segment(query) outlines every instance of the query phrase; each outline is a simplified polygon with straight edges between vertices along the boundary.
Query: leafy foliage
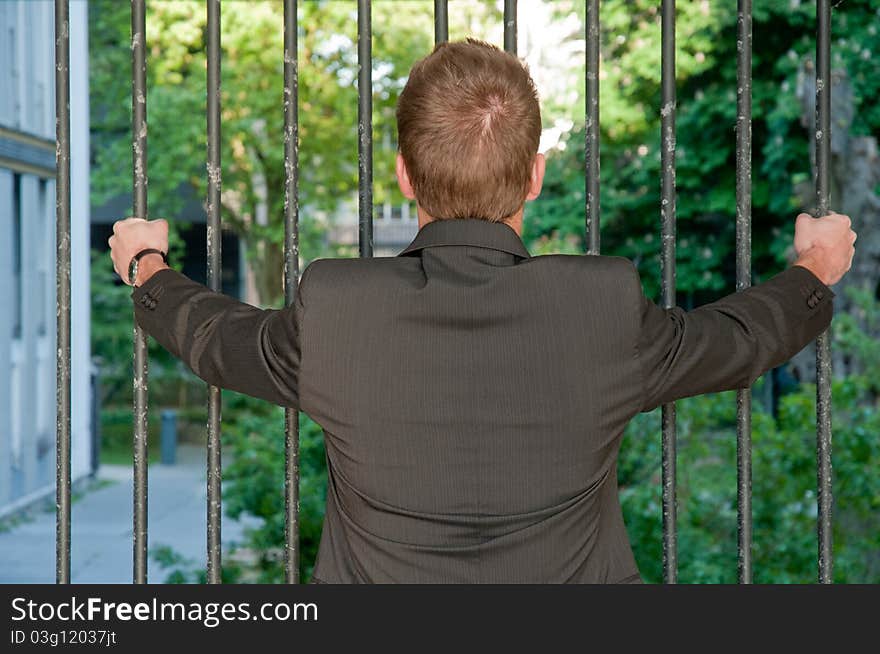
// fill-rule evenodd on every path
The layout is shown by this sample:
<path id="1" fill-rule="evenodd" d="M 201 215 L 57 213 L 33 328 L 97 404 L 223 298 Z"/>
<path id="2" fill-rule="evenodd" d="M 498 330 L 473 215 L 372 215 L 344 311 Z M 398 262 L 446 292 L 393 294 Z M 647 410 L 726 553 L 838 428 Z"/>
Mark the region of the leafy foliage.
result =
<path id="1" fill-rule="evenodd" d="M 123 283 L 115 273 L 108 253 L 95 250 L 91 253 L 90 275 L 91 279 L 91 344 L 93 358 L 99 367 L 102 392 L 102 404 L 130 404 L 132 395 L 132 364 L 133 330 L 131 288 Z M 151 394 L 153 407 L 165 404 L 186 405 L 184 400 L 192 394 L 195 388 L 197 395 L 204 385 L 181 361 L 174 358 L 154 340 L 147 338 L 150 363 L 149 379 L 152 385 Z"/>
<path id="2" fill-rule="evenodd" d="M 222 124 L 222 223 L 243 237 L 262 303 L 280 301 L 284 234 L 283 37 L 282 2 L 235 2 L 223 4 L 221 24 L 222 61 L 221 84 Z M 300 250 L 305 261 L 327 252 L 323 219 L 357 191 L 357 100 L 356 15 L 354 3 L 311 2 L 300 5 L 299 128 Z M 207 190 L 206 151 L 205 9 L 202 2 L 181 1 L 149 3 L 147 16 L 149 149 L 148 158 L 150 215 L 168 217 L 172 223 L 182 210 L 187 191 L 204 198 Z M 93 190 L 97 203 L 128 191 L 131 179 L 118 171 L 130 169 L 129 12 L 126 4 L 104 0 L 90 14 L 93 53 L 91 68 L 93 131 Z M 401 202 L 393 177 L 395 147 L 381 145 L 395 141 L 394 109 L 412 60 L 431 51 L 431 16 L 417 3 L 377 3 L 374 8 L 373 77 L 375 168 L 387 172 L 376 177 L 375 202 L 380 203 L 390 196 Z M 393 32 L 382 28 L 394 24 Z"/>
<path id="3" fill-rule="evenodd" d="M 677 285 L 680 292 L 708 301 L 734 289 L 736 93 L 736 4 L 703 1 L 677 5 L 676 54 L 677 110 Z M 603 253 L 631 257 L 640 267 L 648 294 L 659 293 L 660 249 L 660 43 L 659 4 L 649 0 L 610 0 L 600 3 L 602 68 L 600 77 L 602 186 L 601 193 Z M 815 3 L 769 0 L 755 5 L 753 23 L 753 261 L 756 281 L 785 264 L 790 255 L 795 214 L 802 209 L 798 188 L 812 179 L 807 132 L 800 123 L 802 112 L 799 77 L 814 55 Z M 584 232 L 584 176 L 583 85 L 579 85 L 574 126 L 558 149 L 548 154 L 548 170 L 542 197 L 527 209 L 526 238 L 534 239 L 554 231 L 581 238 Z M 878 0 L 836 3 L 832 15 L 834 68 L 848 71 L 856 101 L 855 133 L 880 135 L 880 79 L 870 52 L 877 39 Z M 583 3 L 559 2 L 559 14 L 577 11 L 583 18 Z M 583 27 L 569 38 L 584 39 Z"/>
<path id="4" fill-rule="evenodd" d="M 846 291 L 855 301 L 855 310 L 850 314 L 841 314 L 835 318 L 835 322 L 837 345 L 847 352 L 850 357 L 857 360 L 875 398 L 880 396 L 880 348 L 875 338 L 870 334 L 876 334 L 880 325 L 880 305 L 870 291 L 851 287 Z"/>
<path id="5" fill-rule="evenodd" d="M 224 422 L 224 450 L 231 462 L 224 470 L 224 505 L 228 516 L 236 518 L 245 513 L 260 519 L 260 526 L 249 532 L 247 545 L 255 554 L 251 577 L 258 583 L 282 581 L 284 577 L 283 553 L 285 518 L 284 479 L 284 411 L 279 407 L 268 405 L 234 393 L 224 394 L 224 403 L 231 418 Z M 300 565 L 303 580 L 307 580 L 313 567 L 321 532 L 326 488 L 326 472 L 322 432 L 319 426 L 300 412 L 299 430 L 300 502 Z"/>
<path id="6" fill-rule="evenodd" d="M 808 385 L 782 398 L 777 421 L 758 403 L 753 403 L 753 566 L 755 583 L 813 583 L 816 577 L 815 385 Z M 737 583 L 736 397 L 734 392 L 684 399 L 677 404 L 679 582 L 684 583 Z M 880 460 L 880 443 L 875 436 L 880 425 L 880 410 L 864 402 L 867 380 L 854 378 L 834 382 L 834 535 L 835 581 L 843 583 L 877 583 L 880 579 L 880 522 L 877 511 L 880 500 L 880 481 L 873 472 Z M 662 582 L 660 454 L 660 410 L 637 416 L 628 426 L 620 459 L 619 480 L 626 523 L 642 576 L 649 582 Z M 754 389 L 760 395 L 761 381 Z"/>
<path id="7" fill-rule="evenodd" d="M 695 305 L 733 289 L 736 92 L 736 5 L 702 0 L 677 5 L 677 286 Z M 266 304 L 279 300 L 283 223 L 282 44 L 280 2 L 235 2 L 223 4 L 223 222 L 246 239 L 249 263 L 258 274 L 261 298 Z M 601 3 L 602 252 L 630 257 L 640 265 L 648 294 L 659 292 L 659 161 L 660 49 L 659 4 L 654 0 L 607 0 Z M 814 5 L 796 0 L 767 0 L 754 7 L 753 158 L 753 250 L 756 281 L 787 261 L 800 187 L 811 179 L 807 134 L 800 122 L 799 75 L 813 54 Z M 300 3 L 299 137 L 302 258 L 306 260 L 335 252 L 325 242 L 323 220 L 355 195 L 357 178 L 356 20 L 353 2 Z M 205 192 L 205 16 L 202 2 L 148 3 L 148 83 L 150 214 L 174 219 L 183 207 L 182 187 L 201 197 Z M 755 581 L 808 582 L 815 579 L 815 388 L 807 386 L 785 396 L 775 417 L 753 402 Z M 834 344 L 863 363 L 864 375 L 834 382 L 835 574 L 836 581 L 880 582 L 880 484 L 875 473 L 878 462 L 880 346 L 845 315 L 835 321 Z M 736 574 L 735 399 L 728 393 L 688 399 L 678 404 L 679 579 L 684 582 L 733 582 Z M 224 508 L 232 518 L 247 514 L 258 519 L 243 551 L 224 558 L 225 581 L 281 581 L 283 574 L 284 496 L 284 411 L 224 390 Z M 93 167 L 92 186 L 97 204 L 130 189 L 130 158 L 129 15 L 126 3 L 98 0 L 90 14 Z M 583 66 L 571 74 L 573 99 L 544 98 L 545 126 L 567 117 L 572 125 L 548 156 L 544 193 L 527 210 L 525 238 L 534 254 L 584 251 Z M 376 201 L 400 201 L 393 183 L 394 107 L 411 62 L 427 53 L 432 43 L 430 2 L 375 2 L 374 7 L 374 113 Z M 659 412 L 637 415 L 627 429 L 619 463 L 621 495 L 628 531 L 644 578 L 661 580 Z M 876 37 L 879 0 L 849 0 L 833 7 L 834 66 L 848 71 L 856 100 L 855 134 L 880 134 L 880 80 L 871 53 Z M 105 254 L 93 260 L 93 348 L 120 397 L 130 383 L 130 302 L 127 288 L 116 283 Z M 326 471 L 320 427 L 300 415 L 301 569 L 305 581 L 313 565 L 323 517 Z M 185 367 L 150 342 L 152 389 L 199 387 Z M 501 21 L 493 3 L 452 3 L 470 34 Z M 153 553 L 178 582 L 204 581 L 204 572 L 167 549 Z M 858 298 L 859 310 L 876 325 L 878 304 L 868 293 Z M 561 17 L 575 11 L 583 20 L 583 2 L 559 0 L 552 5 Z M 567 37 L 573 41 L 585 38 L 581 27 Z M 266 221 L 258 220 L 259 206 L 266 206 Z M 192 402 L 178 393 L 180 406 Z"/>

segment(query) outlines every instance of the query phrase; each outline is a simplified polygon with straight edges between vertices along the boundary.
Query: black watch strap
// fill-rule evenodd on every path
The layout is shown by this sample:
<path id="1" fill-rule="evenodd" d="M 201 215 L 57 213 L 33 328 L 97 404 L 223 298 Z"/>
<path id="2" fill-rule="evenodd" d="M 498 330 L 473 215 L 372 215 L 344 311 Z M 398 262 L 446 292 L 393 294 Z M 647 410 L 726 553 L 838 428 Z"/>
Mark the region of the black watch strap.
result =
<path id="1" fill-rule="evenodd" d="M 168 264 L 167 254 L 156 248 L 147 248 L 142 250 L 141 250 L 132 257 L 129 266 L 129 282 L 133 287 L 136 280 L 136 268 L 134 268 L 134 264 L 140 260 L 144 256 L 151 254 L 157 254 L 161 255 L 165 264 Z"/>

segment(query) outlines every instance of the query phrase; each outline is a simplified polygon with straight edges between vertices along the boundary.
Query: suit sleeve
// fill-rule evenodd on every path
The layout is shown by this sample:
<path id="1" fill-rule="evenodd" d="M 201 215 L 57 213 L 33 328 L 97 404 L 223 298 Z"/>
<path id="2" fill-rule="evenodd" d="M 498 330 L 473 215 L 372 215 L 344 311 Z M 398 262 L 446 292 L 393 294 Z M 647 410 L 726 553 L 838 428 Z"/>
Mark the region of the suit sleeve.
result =
<path id="1" fill-rule="evenodd" d="M 689 311 L 679 307 L 661 308 L 644 295 L 637 269 L 630 262 L 638 287 L 638 339 L 636 350 L 643 381 L 643 403 L 640 411 L 644 412 L 683 397 L 748 387 L 765 372 L 789 360 L 829 326 L 832 318 L 834 292 L 805 267 L 794 265 L 764 282 Z"/>
<path id="2" fill-rule="evenodd" d="M 260 309 L 214 291 L 174 270 L 164 268 L 131 292 L 138 324 L 172 354 L 180 359 L 199 377 L 212 385 L 233 390 L 287 407 L 298 408 L 298 375 L 300 363 L 300 330 L 304 308 L 300 291 L 293 303 L 283 309 Z M 300 289 L 304 286 L 307 270 L 303 276 Z"/>

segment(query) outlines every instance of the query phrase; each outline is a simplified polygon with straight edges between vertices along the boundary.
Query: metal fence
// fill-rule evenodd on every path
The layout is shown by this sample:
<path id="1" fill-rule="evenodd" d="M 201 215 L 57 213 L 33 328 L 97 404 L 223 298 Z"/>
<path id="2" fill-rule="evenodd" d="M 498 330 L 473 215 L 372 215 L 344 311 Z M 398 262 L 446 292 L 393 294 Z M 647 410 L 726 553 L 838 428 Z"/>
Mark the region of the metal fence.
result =
<path id="1" fill-rule="evenodd" d="M 57 255 L 57 480 L 56 582 L 70 583 L 70 399 L 70 221 L 69 0 L 55 0 L 56 65 Z M 675 85 L 675 0 L 661 0 L 661 198 L 660 215 L 663 307 L 675 307 L 676 270 L 675 149 L 676 90 Z M 752 35 L 751 0 L 738 0 L 736 164 L 736 290 L 741 291 L 751 285 L 751 81 Z M 286 304 L 293 303 L 298 283 L 298 117 L 297 0 L 284 0 L 283 95 L 284 101 L 285 203 L 284 288 Z M 220 193 L 221 187 L 220 134 L 220 0 L 207 0 L 207 223 L 208 287 L 220 291 Z M 585 0 L 586 22 L 585 206 L 587 253 L 600 253 L 599 0 Z M 147 464 L 148 366 L 145 334 L 135 323 L 133 331 L 134 490 L 133 497 L 133 582 L 147 582 Z M 358 0 L 358 88 L 359 256 L 372 257 L 373 241 L 372 155 L 371 0 Z M 831 478 L 831 364 L 827 331 L 817 338 L 817 392 L 818 582 L 832 581 Z M 131 0 L 133 216 L 147 218 L 147 162 L 145 0 Z M 830 138 L 830 1 L 817 0 L 816 51 L 815 191 L 817 216 L 828 213 Z M 752 582 L 751 461 L 751 415 L 750 388 L 737 391 L 738 575 L 740 583 Z M 207 582 L 221 583 L 221 506 L 220 389 L 209 385 L 207 439 Z M 661 407 L 662 455 L 663 569 L 666 583 L 677 582 L 676 477 L 676 435 L 675 402 Z M 287 583 L 299 582 L 299 509 L 298 410 L 285 410 L 285 568 Z M 504 0 L 504 48 L 516 54 L 517 0 Z M 447 0 L 434 0 L 435 42 L 445 41 L 449 37 Z"/>

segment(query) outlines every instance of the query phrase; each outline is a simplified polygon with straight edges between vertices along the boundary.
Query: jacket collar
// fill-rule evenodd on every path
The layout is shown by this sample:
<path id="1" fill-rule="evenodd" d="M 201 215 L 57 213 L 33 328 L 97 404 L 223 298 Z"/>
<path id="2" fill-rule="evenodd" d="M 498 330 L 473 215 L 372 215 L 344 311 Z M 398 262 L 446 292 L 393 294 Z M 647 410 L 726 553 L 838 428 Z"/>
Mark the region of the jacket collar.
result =
<path id="1" fill-rule="evenodd" d="M 463 245 L 480 247 L 504 251 L 521 258 L 529 258 L 530 255 L 519 236 L 511 227 L 504 223 L 495 223 L 479 219 L 466 218 L 468 219 L 443 219 L 430 221 L 420 229 L 411 243 L 397 256 L 409 256 L 417 254 L 423 248 L 440 246 Z"/>

